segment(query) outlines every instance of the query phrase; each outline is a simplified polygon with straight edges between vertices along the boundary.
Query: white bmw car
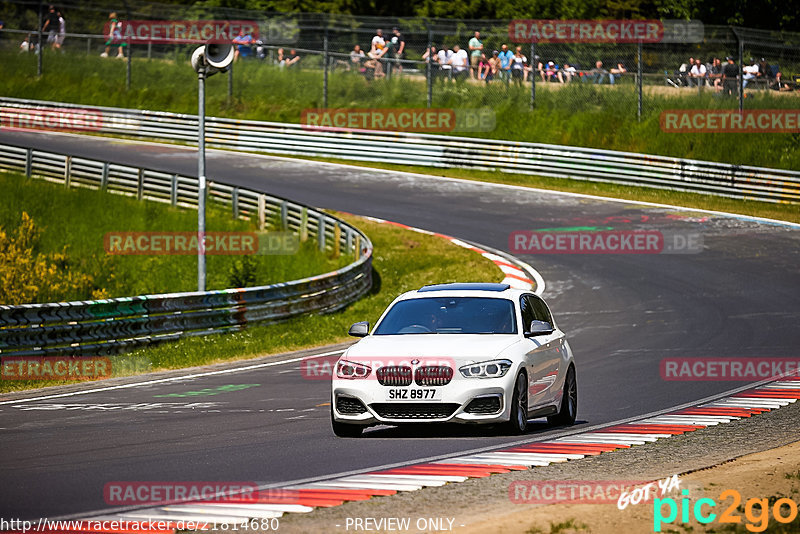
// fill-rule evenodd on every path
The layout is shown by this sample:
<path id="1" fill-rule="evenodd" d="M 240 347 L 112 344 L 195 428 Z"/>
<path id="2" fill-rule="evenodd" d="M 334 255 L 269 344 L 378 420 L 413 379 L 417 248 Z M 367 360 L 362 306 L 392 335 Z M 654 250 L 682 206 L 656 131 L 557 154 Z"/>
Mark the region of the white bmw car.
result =
<path id="1" fill-rule="evenodd" d="M 545 302 L 530 291 L 511 288 L 508 284 L 458 283 L 426 286 L 399 296 L 381 316 L 371 333 L 367 322 L 352 324 L 349 334 L 363 339 L 348 348 L 336 364 L 332 385 L 331 419 L 334 433 L 341 437 L 357 437 L 366 426 L 388 424 L 453 422 L 458 423 L 503 424 L 510 433 L 524 433 L 529 419 L 546 417 L 551 424 L 570 425 L 574 423 L 577 409 L 577 385 L 574 358 L 564 333 L 558 329 Z"/>

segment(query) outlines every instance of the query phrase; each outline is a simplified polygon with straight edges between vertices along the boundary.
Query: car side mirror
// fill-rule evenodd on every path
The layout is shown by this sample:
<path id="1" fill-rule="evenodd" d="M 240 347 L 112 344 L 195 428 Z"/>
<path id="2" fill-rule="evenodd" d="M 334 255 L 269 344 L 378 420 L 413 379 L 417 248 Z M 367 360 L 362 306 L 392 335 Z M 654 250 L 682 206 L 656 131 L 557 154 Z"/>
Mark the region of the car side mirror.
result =
<path id="1" fill-rule="evenodd" d="M 541 335 L 545 335 L 550 334 L 554 332 L 554 328 L 549 322 L 537 320 L 533 320 L 530 326 L 529 331 L 525 332 L 525 337 L 533 337 Z"/>
<path id="2" fill-rule="evenodd" d="M 349 329 L 348 334 L 354 337 L 365 337 L 368 335 L 369 325 L 368 321 L 363 321 L 352 324 Z"/>

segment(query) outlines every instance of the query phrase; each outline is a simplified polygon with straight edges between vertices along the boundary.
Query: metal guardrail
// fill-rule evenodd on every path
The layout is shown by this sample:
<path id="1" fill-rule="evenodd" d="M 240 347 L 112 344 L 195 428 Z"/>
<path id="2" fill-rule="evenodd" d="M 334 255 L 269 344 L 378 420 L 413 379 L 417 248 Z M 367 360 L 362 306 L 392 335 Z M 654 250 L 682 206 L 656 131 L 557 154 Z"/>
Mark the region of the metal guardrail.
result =
<path id="1" fill-rule="evenodd" d="M 734 198 L 778 202 L 800 202 L 800 172 L 589 148 L 436 135 L 381 131 L 379 142 L 374 131 L 323 131 L 302 125 L 206 117 L 206 140 L 208 146 L 224 149 L 438 167 L 457 167 L 622 184 L 703 193 Z M 101 107 L 91 107 L 51 102 L 0 98 L 0 125 L 78 130 L 171 142 L 196 142 L 197 116 L 154 111 Z M 81 115 L 91 119 L 89 124 L 80 122 Z"/>
<path id="2" fill-rule="evenodd" d="M 149 295 L 102 300 L 8 306 L 0 306 L 0 356 L 100 355 L 125 352 L 144 345 L 191 336 L 238 330 L 253 322 L 275 322 L 311 312 L 326 313 L 342 308 L 363 296 L 371 288 L 372 245 L 368 237 L 356 228 L 337 218 L 306 206 L 247 189 L 211 182 L 208 189 L 209 203 L 227 207 L 235 218 L 247 219 L 257 214 L 260 228 L 264 228 L 267 221 L 278 221 L 283 230 L 297 232 L 301 240 L 314 239 L 322 251 L 353 255 L 354 262 L 339 270 L 303 279 L 265 286 L 212 291 Z M 20 172 L 73 187 L 87 187 L 138 198 L 197 208 L 197 179 L 189 177 L 10 145 L 0 145 L 0 168 Z"/>

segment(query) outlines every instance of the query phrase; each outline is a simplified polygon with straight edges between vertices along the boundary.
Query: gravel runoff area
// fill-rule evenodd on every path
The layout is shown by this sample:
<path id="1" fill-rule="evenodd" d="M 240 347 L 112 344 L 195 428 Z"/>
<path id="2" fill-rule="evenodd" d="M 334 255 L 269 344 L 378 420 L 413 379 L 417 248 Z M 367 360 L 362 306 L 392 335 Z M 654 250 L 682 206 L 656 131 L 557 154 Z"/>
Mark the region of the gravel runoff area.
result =
<path id="1" fill-rule="evenodd" d="M 692 502 L 701 497 L 712 497 L 720 505 L 713 511 L 720 515 L 733 500 L 719 497 L 724 488 L 740 491 L 743 507 L 748 499 L 787 495 L 800 505 L 800 401 L 771 412 L 621 450 L 582 459 L 477 479 L 357 502 L 349 502 L 337 507 L 316 510 L 306 514 L 285 514 L 280 520 L 280 533 L 392 532 L 521 533 L 554 532 L 653 532 L 654 504 L 648 501 L 619 511 L 616 503 L 594 504 L 514 504 L 509 497 L 509 485 L 515 481 L 659 480 L 678 473 L 682 489 L 689 489 Z M 685 525 L 664 525 L 663 532 L 694 532 L 714 527 L 716 532 L 749 532 L 744 528 L 749 522 L 739 510 L 743 522 L 733 531 L 733 525 L 710 524 L 706 527 L 692 520 Z M 410 518 L 409 528 L 355 529 L 354 519 Z M 424 527 L 428 518 L 444 518 L 439 528 L 417 529 L 417 522 Z M 800 532 L 800 516 L 792 522 L 784 532 Z M 765 532 L 773 532 L 779 526 L 772 518 Z M 358 440 L 353 440 L 353 454 L 358 454 Z M 669 494 L 680 504 L 678 490 Z M 675 523 L 681 523 L 680 512 Z"/>

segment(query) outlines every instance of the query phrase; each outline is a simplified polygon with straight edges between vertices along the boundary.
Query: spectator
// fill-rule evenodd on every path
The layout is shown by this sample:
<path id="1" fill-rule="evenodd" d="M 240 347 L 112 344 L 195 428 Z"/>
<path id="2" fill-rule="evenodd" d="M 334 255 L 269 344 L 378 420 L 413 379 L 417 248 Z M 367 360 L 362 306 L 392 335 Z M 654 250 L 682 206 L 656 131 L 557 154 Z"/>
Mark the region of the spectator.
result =
<path id="1" fill-rule="evenodd" d="M 281 68 L 285 66 L 285 53 L 284 48 L 279 48 L 277 49 L 276 58 L 276 64 Z"/>
<path id="2" fill-rule="evenodd" d="M 102 57 L 109 57 L 109 52 L 112 47 L 116 47 L 118 52 L 116 57 L 121 58 L 125 58 L 123 48 L 124 44 L 122 41 L 122 28 L 121 23 L 118 21 L 116 12 L 111 12 L 109 16 L 109 21 L 107 25 L 108 30 L 106 34 L 108 38 L 107 42 L 105 44 L 105 49 L 101 56 Z"/>
<path id="3" fill-rule="evenodd" d="M 356 44 L 350 54 L 350 65 L 356 69 L 360 68 L 361 64 L 365 59 L 365 52 L 361 49 L 360 45 Z"/>
<path id="4" fill-rule="evenodd" d="M 34 47 L 31 43 L 31 36 L 29 33 L 23 40 L 19 46 L 20 52 L 24 52 L 26 53 L 31 51 Z"/>
<path id="5" fill-rule="evenodd" d="M 622 74 L 626 73 L 627 71 L 623 63 L 618 62 L 616 66 L 610 69 L 609 78 L 609 83 L 613 85 L 617 79 L 621 78 Z"/>
<path id="6" fill-rule="evenodd" d="M 500 61 L 500 77 L 504 82 L 508 83 L 510 79 L 511 67 L 513 61 L 514 55 L 508 48 L 506 44 L 501 45 L 501 50 L 498 56 Z"/>
<path id="7" fill-rule="evenodd" d="M 519 46 L 515 48 L 515 53 L 512 59 L 511 75 L 515 82 L 521 85 L 524 79 L 525 69 L 527 66 L 527 57 L 522 54 L 522 50 Z"/>
<path id="8" fill-rule="evenodd" d="M 688 86 L 691 87 L 694 85 L 701 87 L 705 82 L 707 71 L 706 67 L 702 63 L 701 59 L 697 58 L 694 65 L 690 69 L 687 80 L 688 80 Z"/>
<path id="9" fill-rule="evenodd" d="M 757 78 L 759 74 L 759 68 L 754 58 L 750 58 L 749 65 L 743 66 L 743 88 L 747 87 L 748 82 Z"/>
<path id="10" fill-rule="evenodd" d="M 470 51 L 470 72 L 473 79 L 480 79 L 480 75 L 481 71 L 479 67 L 482 57 L 485 59 L 485 55 L 483 53 L 483 44 L 480 38 L 480 31 L 475 31 L 473 37 L 469 40 L 468 47 Z"/>
<path id="11" fill-rule="evenodd" d="M 370 59 L 365 64 L 365 66 L 374 69 L 374 77 L 384 77 L 385 75 L 383 64 L 383 59 L 388 50 L 386 46 L 386 42 L 383 36 L 382 29 L 377 29 L 376 34 L 371 41 L 371 47 L 367 55 Z"/>
<path id="12" fill-rule="evenodd" d="M 540 69 L 539 72 L 543 82 L 549 82 L 555 80 L 558 76 L 559 67 L 552 61 L 550 61 Z"/>
<path id="13" fill-rule="evenodd" d="M 398 70 L 398 72 L 402 72 L 402 61 L 406 42 L 398 27 L 393 27 L 393 35 L 391 39 L 392 58 L 396 61 L 395 66 Z"/>
<path id="14" fill-rule="evenodd" d="M 371 49 L 384 50 L 386 46 L 386 42 L 383 36 L 382 29 L 376 29 L 376 35 L 372 38 L 371 43 Z"/>
<path id="15" fill-rule="evenodd" d="M 571 83 L 574 76 L 578 75 L 577 71 L 574 67 L 567 63 L 564 63 L 563 67 L 559 71 L 557 75 L 558 79 L 560 83 Z"/>
<path id="16" fill-rule="evenodd" d="M 450 60 L 454 52 L 445 45 L 443 47 L 438 51 L 437 56 L 437 62 L 440 64 L 441 74 L 451 78 L 452 76 L 452 65 Z"/>
<path id="17" fill-rule="evenodd" d="M 47 32 L 47 42 L 53 49 L 57 49 L 57 39 L 59 27 L 59 18 L 54 6 L 50 5 L 43 24 L 42 27 L 42 33 Z"/>
<path id="18" fill-rule="evenodd" d="M 58 21 L 58 33 L 54 47 L 56 49 L 60 50 L 63 43 L 65 39 L 66 31 L 66 26 L 65 19 L 60 11 L 57 11 Z"/>
<path id="19" fill-rule="evenodd" d="M 761 57 L 759 64 L 758 62 L 759 70 L 759 80 L 762 80 L 768 87 L 770 80 L 774 78 L 771 67 L 767 63 L 765 58 Z"/>
<path id="20" fill-rule="evenodd" d="M 250 45 L 253 43 L 253 38 L 248 32 L 246 35 L 244 29 L 240 29 L 239 33 L 233 40 L 233 44 L 235 45 L 234 54 L 234 62 L 239 60 L 240 57 L 246 57 L 250 55 L 251 51 Z"/>
<path id="21" fill-rule="evenodd" d="M 689 84 L 688 78 L 690 70 L 694 66 L 695 62 L 694 58 L 690 56 L 688 63 L 683 63 L 679 68 L 677 74 L 682 86 L 683 85 L 688 86 Z"/>
<path id="22" fill-rule="evenodd" d="M 290 49 L 289 53 L 285 60 L 285 64 L 287 68 L 295 67 L 295 66 L 299 65 L 301 58 L 297 53 L 295 49 Z"/>
<path id="23" fill-rule="evenodd" d="M 589 76 L 595 84 L 602 84 L 605 77 L 609 75 L 609 73 L 603 66 L 602 61 L 598 60 L 595 65 L 595 67 L 588 72 Z"/>
<path id="24" fill-rule="evenodd" d="M 492 57 L 488 59 L 489 67 L 489 75 L 487 79 L 487 83 L 490 80 L 496 79 L 499 75 L 501 67 L 501 62 L 499 56 L 499 51 L 495 50 L 492 53 Z"/>
<path id="25" fill-rule="evenodd" d="M 454 45 L 453 49 L 453 53 L 450 59 L 450 63 L 452 67 L 453 78 L 459 81 L 467 78 L 469 73 L 469 59 L 466 51 L 461 49 L 459 45 Z"/>
<path id="26" fill-rule="evenodd" d="M 794 90 L 791 85 L 782 81 L 782 72 L 777 72 L 775 76 L 774 81 L 771 83 L 769 88 L 781 92 L 786 92 Z"/>
<path id="27" fill-rule="evenodd" d="M 490 81 L 492 73 L 491 68 L 491 64 L 485 53 L 481 53 L 479 60 L 477 69 L 478 75 L 478 80 L 482 80 L 487 83 Z"/>
<path id="28" fill-rule="evenodd" d="M 728 56 L 726 58 L 726 63 L 722 68 L 722 76 L 723 94 L 726 96 L 736 96 L 738 93 L 737 82 L 739 70 L 732 57 Z"/>
<path id="29" fill-rule="evenodd" d="M 720 59 L 715 56 L 712 60 L 711 66 L 707 70 L 707 74 L 709 82 L 713 85 L 715 92 L 720 92 L 722 89 L 722 68 Z"/>

